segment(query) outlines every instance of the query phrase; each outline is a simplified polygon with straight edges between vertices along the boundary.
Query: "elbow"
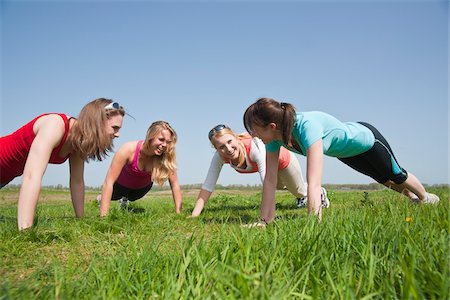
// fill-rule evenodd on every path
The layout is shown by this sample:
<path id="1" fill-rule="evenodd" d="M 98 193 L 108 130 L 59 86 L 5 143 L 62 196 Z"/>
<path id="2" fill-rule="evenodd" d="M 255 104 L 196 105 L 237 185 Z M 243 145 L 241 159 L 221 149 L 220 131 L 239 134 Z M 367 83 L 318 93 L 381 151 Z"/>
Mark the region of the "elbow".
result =
<path id="1" fill-rule="evenodd" d="M 103 190 L 104 189 L 108 187 L 112 189 L 112 188 L 114 184 L 114 182 L 110 180 L 109 181 L 108 179 L 104 181 L 102 185 Z"/>
<path id="2" fill-rule="evenodd" d="M 276 187 L 277 185 L 277 178 L 271 178 L 267 176 L 266 176 L 263 182 L 264 187 L 265 186 L 272 187 Z"/>
<path id="3" fill-rule="evenodd" d="M 78 178 L 75 179 L 71 178 L 70 181 L 70 185 L 73 186 L 83 186 L 84 188 L 84 180 L 81 178 L 82 179 Z"/>
<path id="4" fill-rule="evenodd" d="M 84 177 L 82 176 L 78 176 L 78 175 L 76 176 L 70 176 L 70 184 L 79 185 L 83 184 L 84 186 Z"/>
<path id="5" fill-rule="evenodd" d="M 23 183 L 28 182 L 39 182 L 39 184 L 41 184 L 43 175 L 42 173 L 40 176 L 34 172 L 31 171 L 27 171 L 23 173 L 23 177 L 22 181 Z"/>
<path id="6" fill-rule="evenodd" d="M 320 182 L 316 182 L 310 183 L 308 181 L 308 186 L 309 188 L 313 188 L 314 189 L 319 188 L 321 187 L 321 183 Z"/>

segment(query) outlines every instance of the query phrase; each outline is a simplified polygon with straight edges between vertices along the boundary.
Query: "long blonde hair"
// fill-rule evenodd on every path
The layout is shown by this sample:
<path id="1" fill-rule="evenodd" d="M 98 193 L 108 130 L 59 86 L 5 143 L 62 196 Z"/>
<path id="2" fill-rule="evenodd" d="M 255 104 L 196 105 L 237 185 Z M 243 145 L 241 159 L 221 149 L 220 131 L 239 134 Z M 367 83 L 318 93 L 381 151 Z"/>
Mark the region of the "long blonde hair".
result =
<path id="1" fill-rule="evenodd" d="M 113 139 L 106 131 L 106 124 L 109 118 L 119 114 L 123 116 L 125 115 L 125 111 L 122 106 L 118 109 L 106 110 L 104 107 L 113 102 L 113 100 L 104 98 L 98 98 L 85 105 L 82 109 L 76 121 L 70 130 L 68 141 L 74 152 L 78 153 L 83 160 L 96 160 L 100 161 L 106 157 L 113 147 Z"/>
<path id="2" fill-rule="evenodd" d="M 229 134 L 233 136 L 237 139 L 239 146 L 239 162 L 237 166 L 237 167 L 241 167 L 245 162 L 245 148 L 244 144 L 240 141 L 240 138 L 248 137 L 252 137 L 247 133 L 242 133 L 238 135 L 230 128 L 229 127 L 225 127 L 219 131 L 215 131 L 210 140 L 211 144 L 215 147 L 215 140 L 225 135 L 225 134 Z"/>
<path id="3" fill-rule="evenodd" d="M 164 153 L 160 156 L 154 156 L 153 161 L 152 180 L 158 183 L 161 187 L 171 174 L 173 174 L 176 170 L 176 160 L 175 145 L 177 141 L 177 135 L 174 129 L 167 122 L 163 121 L 156 121 L 151 124 L 147 131 L 145 140 L 142 146 L 141 151 L 144 155 L 149 153 L 149 149 L 151 141 L 158 136 L 159 133 L 163 130 L 168 130 L 172 137 L 172 142 L 168 144 Z"/>

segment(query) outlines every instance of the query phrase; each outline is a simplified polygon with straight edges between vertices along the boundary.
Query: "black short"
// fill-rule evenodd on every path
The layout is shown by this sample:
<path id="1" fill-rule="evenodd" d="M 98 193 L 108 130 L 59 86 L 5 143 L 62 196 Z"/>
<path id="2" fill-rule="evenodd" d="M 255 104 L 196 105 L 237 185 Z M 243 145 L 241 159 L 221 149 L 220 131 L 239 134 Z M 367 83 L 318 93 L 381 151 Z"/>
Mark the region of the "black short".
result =
<path id="1" fill-rule="evenodd" d="M 139 199 L 145 196 L 146 193 L 152 188 L 153 182 L 152 182 L 148 185 L 142 188 L 138 189 L 132 189 L 121 185 L 116 182 L 113 186 L 113 191 L 111 200 L 118 200 L 122 198 L 122 197 L 126 197 L 129 201 L 134 201 Z"/>
<path id="2" fill-rule="evenodd" d="M 402 168 L 398 163 L 389 144 L 377 129 L 370 124 L 359 122 L 361 124 L 370 129 L 373 133 L 375 137 L 375 142 L 371 149 L 361 154 L 352 157 L 344 158 L 340 158 L 338 159 L 359 172 L 369 176 L 379 183 L 384 183 L 390 180 L 398 184 L 402 184 L 407 179 L 408 175 L 407 171 Z"/>

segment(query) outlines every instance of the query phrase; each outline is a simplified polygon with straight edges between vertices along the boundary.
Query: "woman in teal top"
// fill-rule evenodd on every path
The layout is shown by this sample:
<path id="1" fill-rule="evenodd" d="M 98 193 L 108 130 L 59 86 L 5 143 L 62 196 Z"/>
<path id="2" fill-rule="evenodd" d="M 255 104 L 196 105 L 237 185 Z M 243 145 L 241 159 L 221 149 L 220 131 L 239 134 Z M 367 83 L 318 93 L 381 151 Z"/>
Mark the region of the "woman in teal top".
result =
<path id="1" fill-rule="evenodd" d="M 328 114 L 316 111 L 299 113 L 295 111 L 293 105 L 268 98 L 261 98 L 248 107 L 244 115 L 244 125 L 249 133 L 260 138 L 266 145 L 266 176 L 263 183 L 263 189 L 261 213 L 261 220 L 266 223 L 273 220 L 275 213 L 275 201 L 276 173 L 280 146 L 307 157 L 308 211 L 317 215 L 321 220 L 320 193 L 321 181 L 323 169 L 323 155 L 335 157 L 359 172 L 369 176 L 378 182 L 388 187 L 406 195 L 414 202 L 435 203 L 439 202 L 439 197 L 426 191 L 424 187 L 415 176 L 402 168 L 397 161 L 388 143 L 378 130 L 369 124 L 361 122 L 342 122 Z"/>

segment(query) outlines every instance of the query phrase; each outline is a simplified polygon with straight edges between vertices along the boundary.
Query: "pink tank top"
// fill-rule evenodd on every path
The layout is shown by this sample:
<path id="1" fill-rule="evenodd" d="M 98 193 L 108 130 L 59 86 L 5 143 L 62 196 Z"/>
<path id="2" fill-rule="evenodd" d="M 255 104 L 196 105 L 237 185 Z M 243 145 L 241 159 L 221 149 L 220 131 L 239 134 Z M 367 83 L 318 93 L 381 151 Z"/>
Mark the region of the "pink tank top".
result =
<path id="1" fill-rule="evenodd" d="M 48 113 L 40 115 L 11 134 L 0 138 L 0 184 L 6 184 L 16 177 L 22 175 L 24 170 L 25 165 L 30 149 L 35 137 L 33 129 L 34 124 L 40 117 L 54 113 Z M 67 138 L 69 130 L 69 120 L 66 114 L 55 113 L 63 119 L 65 125 L 64 134 L 58 146 L 54 148 L 49 159 L 49 163 L 54 164 L 62 164 L 68 159 L 70 155 L 64 157 L 60 157 L 59 154 Z"/>
<path id="2" fill-rule="evenodd" d="M 152 181 L 151 172 L 141 171 L 138 166 L 138 161 L 140 153 L 141 148 L 143 143 L 143 139 L 137 142 L 135 151 L 132 162 L 124 166 L 116 182 L 125 187 L 133 189 L 139 189 L 149 185 Z"/>

